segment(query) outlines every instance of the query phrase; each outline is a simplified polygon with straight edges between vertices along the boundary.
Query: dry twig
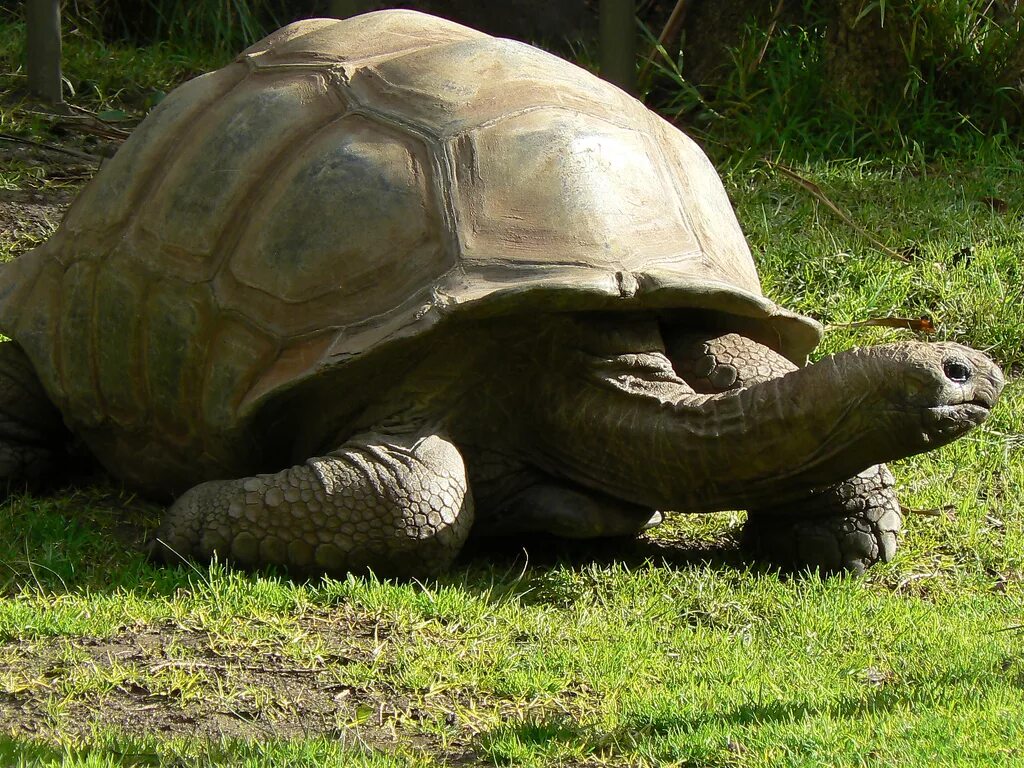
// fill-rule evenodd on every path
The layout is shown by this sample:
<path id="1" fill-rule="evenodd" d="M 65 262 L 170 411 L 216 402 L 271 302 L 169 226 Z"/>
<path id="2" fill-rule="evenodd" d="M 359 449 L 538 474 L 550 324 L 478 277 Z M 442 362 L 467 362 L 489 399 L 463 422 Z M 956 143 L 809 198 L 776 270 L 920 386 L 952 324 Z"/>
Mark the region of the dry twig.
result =
<path id="1" fill-rule="evenodd" d="M 873 318 L 845 323 L 828 325 L 828 329 L 845 328 L 872 327 L 886 327 L 906 329 L 925 334 L 936 334 L 936 329 L 932 321 L 927 317 L 917 318 L 885 317 L 883 318 Z"/>
<path id="2" fill-rule="evenodd" d="M 855 221 L 826 195 L 818 185 L 802 176 L 793 170 L 780 163 L 764 158 L 763 161 L 771 168 L 782 174 L 809 192 L 845 223 L 865 238 L 875 247 L 888 256 L 904 263 L 911 263 L 908 258 L 883 243 Z"/>
<path id="3" fill-rule="evenodd" d="M 681 33 L 682 28 L 689 5 L 689 0 L 677 0 L 663 29 L 656 42 L 651 48 L 641 68 L 638 80 L 642 81 L 656 58 L 660 49 L 667 49 L 670 42 L 678 38 Z"/>
<path id="4" fill-rule="evenodd" d="M 34 147 L 53 152 L 65 154 L 85 161 L 98 163 L 103 159 L 98 156 L 59 146 L 7 134 L 0 134 L 0 141 L 5 141 Z"/>

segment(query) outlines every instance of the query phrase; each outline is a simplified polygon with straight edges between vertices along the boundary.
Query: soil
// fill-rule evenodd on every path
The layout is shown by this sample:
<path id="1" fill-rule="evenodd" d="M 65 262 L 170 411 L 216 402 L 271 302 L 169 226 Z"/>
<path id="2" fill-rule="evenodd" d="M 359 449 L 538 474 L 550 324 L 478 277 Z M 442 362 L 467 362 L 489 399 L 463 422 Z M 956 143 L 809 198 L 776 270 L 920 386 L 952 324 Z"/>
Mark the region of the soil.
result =
<path id="1" fill-rule="evenodd" d="M 63 215 L 64 205 L 39 193 L 16 190 L 0 190 L 0 248 L 18 248 L 20 244 L 45 239 L 56 227 Z"/>
<path id="2" fill-rule="evenodd" d="M 0 253 L 9 253 L 12 257 L 20 255 L 44 241 L 57 227 L 78 190 L 98 170 L 100 157 L 95 163 L 52 149 L 20 143 L 0 137 L 0 164 L 25 169 L 25 174 L 17 189 L 0 188 Z"/>
<path id="3" fill-rule="evenodd" d="M 205 632 L 170 625 L 123 632 L 110 638 L 52 638 L 7 644 L 7 656 L 17 655 L 19 675 L 46 682 L 22 693 L 7 693 L 0 701 L 0 723 L 5 732 L 16 738 L 87 740 L 98 728 L 118 730 L 128 734 L 150 734 L 206 739 L 284 739 L 317 736 L 344 737 L 381 750 L 398 744 L 435 753 L 440 746 L 416 731 L 415 724 L 422 715 L 404 695 L 379 688 L 351 686 L 338 682 L 337 670 L 355 661 L 371 661 L 373 639 L 382 637 L 379 624 L 338 611 L 328 615 L 303 617 L 300 627 L 311 639 L 329 650 L 308 667 L 296 664 L 276 652 L 253 653 L 251 648 L 237 654 L 217 652 L 222 644 Z M 102 694 L 67 695 L 60 714 L 53 713 L 54 690 L 74 685 L 68 674 L 71 657 L 75 668 L 120 681 L 111 688 L 97 685 Z M 175 670 L 204 679 L 201 695 L 174 688 Z"/>
<path id="4" fill-rule="evenodd" d="M 310 608 L 281 618 L 286 630 L 278 628 L 274 619 L 247 619 L 245 630 L 220 632 L 193 625 L 189 619 L 124 626 L 112 636 L 54 636 L 14 637 L 0 644 L 0 676 L 6 681 L 0 697 L 0 733 L 21 742 L 90 744 L 100 731 L 192 740 L 215 745 L 226 739 L 253 742 L 321 737 L 383 751 L 415 751 L 448 765 L 484 765 L 481 747 L 494 723 L 578 722 L 591 694 L 586 690 L 562 690 L 558 704 L 507 700 L 493 693 L 455 686 L 402 687 L 386 681 L 397 678 L 391 660 L 419 642 L 463 643 L 458 634 L 425 637 L 417 626 L 401 626 L 357 606 L 343 603 Z M 670 524 L 635 539 L 577 542 L 538 537 L 475 543 L 456 567 L 471 571 L 484 566 L 515 573 L 529 563 L 537 575 L 527 577 L 522 597 L 526 603 L 562 604 L 573 597 L 545 576 L 549 564 L 585 568 L 595 563 L 616 562 L 638 567 L 661 561 L 668 567 L 687 567 L 699 562 L 737 566 L 736 530 L 724 526 L 717 536 L 697 538 Z M 145 550 L 150 509 L 143 503 L 94 488 L 85 491 L 90 510 L 103 509 L 87 522 L 109 536 L 111 545 L 138 554 Z M 380 676 L 367 676 L 366 668 L 380 669 Z"/>

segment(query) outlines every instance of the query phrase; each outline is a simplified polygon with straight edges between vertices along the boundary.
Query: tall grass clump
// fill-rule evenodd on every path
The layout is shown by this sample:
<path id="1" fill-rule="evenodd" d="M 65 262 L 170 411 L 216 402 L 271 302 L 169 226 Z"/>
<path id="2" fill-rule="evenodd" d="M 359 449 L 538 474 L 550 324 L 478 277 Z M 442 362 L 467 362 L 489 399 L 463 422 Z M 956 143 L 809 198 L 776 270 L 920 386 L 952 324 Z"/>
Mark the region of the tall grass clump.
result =
<path id="1" fill-rule="evenodd" d="M 800 156 L 890 154 L 929 157 L 997 135 L 1013 137 L 1024 124 L 1024 4 L 986 0 L 838 0 L 834 3 L 805 2 L 800 13 L 746 26 L 738 44 L 728 48 L 729 62 L 715 83 L 693 83 L 688 78 L 687 45 L 677 57 L 657 48 L 649 66 L 642 66 L 642 90 L 648 95 L 648 104 L 682 126 L 704 132 L 737 148 L 782 151 Z"/>

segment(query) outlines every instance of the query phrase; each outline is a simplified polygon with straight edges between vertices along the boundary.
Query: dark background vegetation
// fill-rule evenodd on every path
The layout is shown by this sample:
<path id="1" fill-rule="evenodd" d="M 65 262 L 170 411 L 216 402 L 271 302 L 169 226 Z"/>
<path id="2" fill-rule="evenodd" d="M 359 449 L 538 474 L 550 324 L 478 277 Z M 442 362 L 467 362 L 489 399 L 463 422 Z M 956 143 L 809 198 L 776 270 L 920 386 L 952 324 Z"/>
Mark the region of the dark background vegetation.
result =
<path id="1" fill-rule="evenodd" d="M 735 150 L 773 150 L 796 155 L 905 151 L 927 157 L 967 140 L 998 135 L 1015 142 L 1024 117 L 1024 1 L 1009 0 L 684 0 L 675 28 L 666 30 L 675 0 L 637 0 L 638 89 L 649 105 L 692 132 L 705 133 Z M 187 49 L 204 48 L 229 55 L 281 24 L 308 16 L 349 14 L 386 7 L 415 8 L 457 20 L 492 33 L 537 43 L 596 69 L 598 0 L 507 0 L 498 4 L 465 0 L 418 0 L 391 3 L 357 0 L 68 0 L 63 8 L 67 23 L 86 34 L 137 45 L 162 42 Z M 22 4 L 3 0 L 9 10 Z"/>

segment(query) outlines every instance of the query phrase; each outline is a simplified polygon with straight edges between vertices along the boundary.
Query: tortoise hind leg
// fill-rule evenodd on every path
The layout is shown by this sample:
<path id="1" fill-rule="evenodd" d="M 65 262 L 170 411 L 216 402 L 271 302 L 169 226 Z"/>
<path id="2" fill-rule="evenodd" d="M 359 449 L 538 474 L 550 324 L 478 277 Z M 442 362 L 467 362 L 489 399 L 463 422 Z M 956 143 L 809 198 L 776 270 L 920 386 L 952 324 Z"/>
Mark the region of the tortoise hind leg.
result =
<path id="1" fill-rule="evenodd" d="M 822 573 L 852 572 L 859 573 L 874 563 L 889 561 L 895 553 L 902 522 L 892 474 L 885 465 L 876 465 L 843 482 L 783 505 L 768 505 L 748 510 L 748 518 L 741 537 L 741 545 L 751 556 L 782 568 L 817 570 Z M 696 333 L 665 328 L 666 351 L 678 374 L 698 392 L 713 393 L 747 386 L 786 374 L 796 368 L 793 363 L 766 347 L 746 337 L 735 334 Z"/>
<path id="2" fill-rule="evenodd" d="M 0 342 L 0 494 L 22 487 L 37 489 L 51 484 L 62 477 L 69 461 L 67 448 L 71 441 L 71 435 L 64 425 L 61 414 L 48 398 L 28 358 L 20 347 L 12 341 Z"/>
<path id="3" fill-rule="evenodd" d="M 617 499 L 557 477 L 499 450 L 476 448 L 469 458 L 469 475 L 479 513 L 472 532 L 474 538 L 493 538 L 537 533 L 572 539 L 632 536 L 661 521 L 661 515 L 654 510 Z"/>
<path id="4" fill-rule="evenodd" d="M 179 555 L 207 558 L 214 553 L 245 566 L 279 565 L 299 574 L 326 572 L 335 574 L 370 569 L 383 576 L 425 576 L 446 569 L 462 547 L 473 521 L 473 507 L 461 454 L 446 437 L 433 433 L 395 435 L 370 432 L 353 438 L 336 450 L 274 474 L 203 483 L 189 490 L 169 508 L 157 537 L 162 547 L 153 552 L 167 560 Z"/>
<path id="5" fill-rule="evenodd" d="M 486 520 L 481 520 L 475 533 L 481 536 L 494 537 L 528 533 L 542 533 L 569 539 L 581 539 L 635 536 L 645 529 L 661 522 L 661 514 L 651 509 L 629 503 L 592 491 L 576 488 L 571 484 L 550 479 L 530 486 L 517 493 L 499 506 L 489 511 Z"/>

